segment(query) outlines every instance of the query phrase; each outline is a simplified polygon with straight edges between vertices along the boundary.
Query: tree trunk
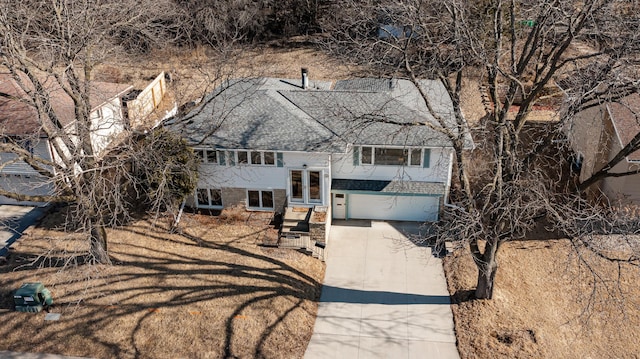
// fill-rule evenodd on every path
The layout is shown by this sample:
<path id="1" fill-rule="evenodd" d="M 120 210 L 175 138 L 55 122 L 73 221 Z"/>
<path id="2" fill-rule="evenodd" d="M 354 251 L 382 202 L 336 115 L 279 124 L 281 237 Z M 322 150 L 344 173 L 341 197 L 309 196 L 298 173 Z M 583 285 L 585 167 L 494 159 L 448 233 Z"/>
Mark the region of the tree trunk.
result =
<path id="1" fill-rule="evenodd" d="M 108 254 L 107 243 L 107 234 L 104 225 L 100 219 L 96 221 L 91 221 L 90 236 L 90 253 L 91 259 L 94 263 L 107 264 L 111 264 L 110 259 Z"/>
<path id="2" fill-rule="evenodd" d="M 494 286 L 494 281 L 498 266 L 495 258 L 491 258 L 490 260 L 482 264 L 478 265 L 478 271 L 477 286 L 475 292 L 475 297 L 478 299 L 492 299 Z"/>

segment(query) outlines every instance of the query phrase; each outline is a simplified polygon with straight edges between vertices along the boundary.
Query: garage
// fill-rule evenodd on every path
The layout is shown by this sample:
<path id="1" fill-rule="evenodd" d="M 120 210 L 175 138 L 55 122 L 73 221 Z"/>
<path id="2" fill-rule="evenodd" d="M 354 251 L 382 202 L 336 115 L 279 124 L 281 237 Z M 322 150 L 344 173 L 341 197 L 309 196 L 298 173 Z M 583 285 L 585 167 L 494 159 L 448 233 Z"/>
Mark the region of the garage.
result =
<path id="1" fill-rule="evenodd" d="M 438 218 L 438 211 L 439 197 L 408 195 L 380 195 L 350 194 L 347 199 L 347 207 L 349 218 L 358 219 L 392 220 L 405 221 L 436 221 Z"/>
<path id="2" fill-rule="evenodd" d="M 332 201 L 333 219 L 364 219 L 410 221 L 438 221 L 439 207 L 445 191 L 445 184 L 427 182 L 355 180 L 332 180 Z"/>

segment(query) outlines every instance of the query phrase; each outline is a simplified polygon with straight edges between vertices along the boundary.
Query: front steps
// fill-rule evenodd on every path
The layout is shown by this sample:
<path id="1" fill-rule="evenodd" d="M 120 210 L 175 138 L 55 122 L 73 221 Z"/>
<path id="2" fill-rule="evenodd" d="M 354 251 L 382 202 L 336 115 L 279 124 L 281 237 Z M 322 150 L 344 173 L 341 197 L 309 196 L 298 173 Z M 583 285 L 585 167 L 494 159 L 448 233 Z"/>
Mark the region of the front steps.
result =
<path id="1" fill-rule="evenodd" d="M 325 245 L 317 242 L 311 238 L 309 231 L 309 222 L 313 209 L 304 207 L 286 207 L 283 222 L 281 226 L 278 243 L 278 247 L 296 249 L 321 260 L 324 261 L 325 257 Z"/>

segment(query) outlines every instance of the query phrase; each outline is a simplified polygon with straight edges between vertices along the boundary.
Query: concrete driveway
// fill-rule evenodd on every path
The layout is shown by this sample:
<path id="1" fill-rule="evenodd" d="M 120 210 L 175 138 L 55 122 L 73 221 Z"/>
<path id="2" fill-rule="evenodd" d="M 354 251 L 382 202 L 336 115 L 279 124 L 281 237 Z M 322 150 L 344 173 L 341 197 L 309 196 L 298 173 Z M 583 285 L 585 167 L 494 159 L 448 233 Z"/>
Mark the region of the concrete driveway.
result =
<path id="1" fill-rule="evenodd" d="M 417 233 L 419 229 L 416 223 L 394 222 L 349 221 L 335 221 L 331 231 L 327 251 L 327 267 L 313 335 L 304 358 L 459 358 L 456 346 L 452 313 L 441 260 L 433 256 L 429 247 L 416 246 L 406 237 L 405 233 Z"/>

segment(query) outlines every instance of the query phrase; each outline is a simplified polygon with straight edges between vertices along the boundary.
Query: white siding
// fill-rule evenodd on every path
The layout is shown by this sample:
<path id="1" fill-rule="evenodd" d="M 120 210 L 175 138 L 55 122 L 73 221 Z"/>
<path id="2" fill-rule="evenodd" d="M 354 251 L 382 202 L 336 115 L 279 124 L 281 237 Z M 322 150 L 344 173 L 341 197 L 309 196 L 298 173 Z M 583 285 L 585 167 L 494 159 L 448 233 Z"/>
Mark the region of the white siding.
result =
<path id="1" fill-rule="evenodd" d="M 115 98 L 104 104 L 98 110 L 91 112 L 92 125 L 91 134 L 93 147 L 97 154 L 100 154 L 109 144 L 113 139 L 113 138 L 124 130 L 124 125 L 121 108 L 121 102 L 119 98 Z M 97 116 L 100 111 L 102 116 Z"/>
<path id="2" fill-rule="evenodd" d="M 328 154 L 283 152 L 283 167 L 245 164 L 232 166 L 202 163 L 199 168 L 199 175 L 198 188 L 219 188 L 226 187 L 260 189 L 286 189 L 288 193 L 289 179 L 289 169 L 303 169 L 306 164 L 306 170 L 312 170 L 323 171 L 323 204 L 327 204 L 329 197 L 331 175 L 329 166 L 330 162 Z"/>
<path id="3" fill-rule="evenodd" d="M 418 181 L 447 183 L 449 179 L 449 173 L 452 149 L 432 148 L 430 151 L 430 165 L 428 169 L 421 166 L 390 166 L 360 165 L 354 166 L 353 157 L 353 148 L 346 154 L 334 155 L 332 163 L 333 178 L 340 179 L 386 180 L 397 180 Z"/>

